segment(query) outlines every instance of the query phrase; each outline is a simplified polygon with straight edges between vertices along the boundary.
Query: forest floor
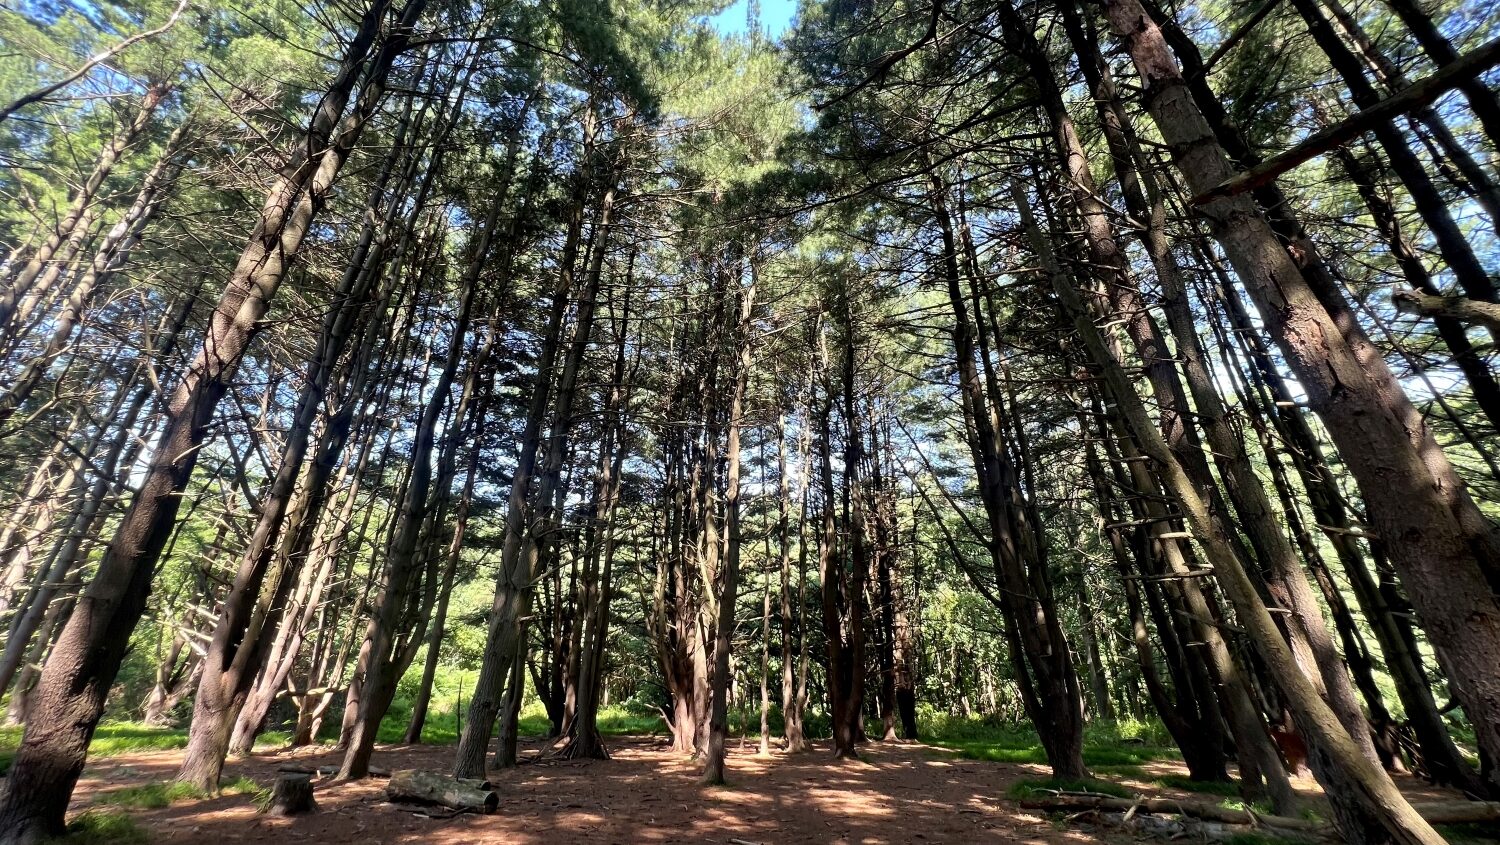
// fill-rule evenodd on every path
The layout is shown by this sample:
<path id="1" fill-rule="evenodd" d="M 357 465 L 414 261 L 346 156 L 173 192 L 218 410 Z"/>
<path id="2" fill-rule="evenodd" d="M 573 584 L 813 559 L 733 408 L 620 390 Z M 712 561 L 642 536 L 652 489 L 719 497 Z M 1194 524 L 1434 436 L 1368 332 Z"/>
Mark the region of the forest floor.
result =
<path id="1" fill-rule="evenodd" d="M 1132 836 L 1081 826 L 1070 829 L 1020 807 L 1011 795 L 1048 775 L 1045 765 L 966 759 L 950 750 L 920 743 L 871 743 L 862 747 L 860 761 L 835 761 L 821 743 L 809 754 L 756 756 L 754 744 L 730 750 L 728 787 L 708 788 L 698 785 L 699 764 L 673 752 L 661 737 L 610 737 L 610 761 L 559 761 L 542 759 L 539 741 L 523 746 L 523 765 L 491 776 L 503 800 L 495 815 L 453 815 L 385 802 L 383 777 L 348 783 L 324 779 L 315 785 L 319 813 L 293 818 L 262 816 L 244 785 L 272 783 L 280 766 L 336 765 L 339 755 L 325 746 L 231 759 L 225 777 L 242 785 L 239 792 L 210 799 L 176 796 L 140 801 L 139 796 L 157 796 L 182 759 L 180 750 L 131 752 L 92 761 L 78 786 L 73 811 L 118 818 L 118 805 L 128 805 L 136 840 L 154 843 L 416 843 L 739 843 L 908 843 L 913 842 L 1120 843 L 1138 841 Z M 1205 800 L 1169 785 L 1186 772 L 1180 763 L 1163 760 L 1115 769 L 1108 781 L 1134 793 Z M 453 752 L 452 746 L 380 746 L 373 764 L 384 769 L 417 768 L 446 772 Z M 1448 797 L 1406 776 L 1402 784 L 1417 801 Z M 1297 785 L 1316 800 L 1317 785 L 1302 777 Z M 120 835 L 105 836 L 95 841 L 120 841 Z"/>

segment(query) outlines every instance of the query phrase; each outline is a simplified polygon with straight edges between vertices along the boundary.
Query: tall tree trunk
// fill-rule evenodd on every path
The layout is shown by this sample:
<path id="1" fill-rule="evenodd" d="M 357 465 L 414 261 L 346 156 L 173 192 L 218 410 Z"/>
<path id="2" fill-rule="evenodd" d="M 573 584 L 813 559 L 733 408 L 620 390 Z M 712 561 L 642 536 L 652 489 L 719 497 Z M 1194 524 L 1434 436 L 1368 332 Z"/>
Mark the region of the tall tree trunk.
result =
<path id="1" fill-rule="evenodd" d="M 1356 325 L 1337 325 L 1251 198 L 1218 196 L 1199 207 L 1307 393 L 1309 405 L 1321 415 L 1365 498 L 1373 531 L 1390 545 L 1388 549 L 1458 696 L 1475 725 L 1480 747 L 1495 760 L 1500 755 L 1500 617 L 1495 588 L 1500 581 L 1500 545 L 1494 526 L 1479 510 L 1381 357 Z M 1146 104 L 1191 189 L 1202 196 L 1236 174 L 1187 89 L 1159 28 L 1135 0 L 1109 0 L 1107 8 L 1115 32 L 1125 43 L 1150 94 Z M 1499 768 L 1489 778 L 1500 787 Z"/>
<path id="2" fill-rule="evenodd" d="M 426 640 L 426 653 L 423 672 L 403 743 L 420 744 L 429 706 L 446 628 L 447 614 L 470 512 L 477 473 L 480 449 L 477 443 L 470 446 L 470 454 L 451 538 L 446 553 L 440 593 Z M 483 428 L 486 405 L 482 402 L 476 406 L 473 417 L 474 421 L 471 437 Z"/>
<path id="3" fill-rule="evenodd" d="M 31 721 L 10 773 L 9 788 L 0 807 L 0 843 L 30 843 L 62 833 L 64 815 L 107 695 L 144 608 L 158 557 L 166 542 L 208 426 L 290 262 L 368 120 L 382 100 L 389 67 L 405 47 L 410 29 L 421 12 L 423 0 L 410 1 L 396 30 L 376 47 L 390 5 L 379 0 L 366 12 L 306 136 L 269 195 L 256 228 L 214 314 L 208 340 L 172 395 L 165 432 L 139 491 L 100 564 L 97 575 L 79 601 L 42 676 L 34 706 L 42 718 Z M 340 119 L 361 76 L 364 81 L 355 110 L 340 124 Z"/>
<path id="4" fill-rule="evenodd" d="M 780 590 L 779 603 L 782 663 L 781 702 L 787 753 L 801 753 L 809 748 L 804 731 L 793 654 L 801 655 L 801 647 L 794 648 L 794 601 L 797 608 L 796 618 L 800 621 L 803 606 L 791 583 L 792 568 L 791 555 L 792 540 L 791 525 L 791 487 L 788 474 L 787 414 L 783 412 L 780 419 L 777 453 L 778 491 L 777 530 L 780 551 Z M 799 483 L 804 491 L 797 499 L 804 501 L 807 484 L 806 461 L 803 459 Z M 805 560 L 805 549 L 799 549 L 799 553 Z M 806 434 L 804 425 L 802 436 L 804 443 Z M 799 529 L 806 522 L 799 519 Z"/>
<path id="5" fill-rule="evenodd" d="M 746 392 L 753 364 L 753 341 L 751 337 L 756 271 L 752 263 L 749 269 L 750 281 L 739 285 L 739 314 L 734 339 L 739 351 L 728 412 L 726 487 L 724 501 L 727 541 L 718 599 L 717 635 L 713 650 L 714 664 L 711 685 L 711 708 L 706 759 L 702 779 L 705 784 L 721 784 L 725 782 L 725 760 L 728 725 L 728 704 L 727 695 L 730 679 L 730 652 L 735 626 L 735 606 L 738 594 L 743 536 L 740 511 L 740 460 L 742 419 Z M 737 259 L 719 272 L 738 277 L 744 270 Z"/>
<path id="6" fill-rule="evenodd" d="M 205 792 L 216 793 L 233 728 L 282 619 L 293 586 L 298 583 L 303 557 L 284 558 L 278 571 L 271 573 L 318 416 L 324 407 L 333 374 L 375 281 L 366 263 L 374 239 L 372 223 L 368 223 L 331 298 L 335 306 L 326 313 L 283 444 L 279 465 L 266 493 L 260 497 L 257 521 L 212 635 L 195 699 L 188 744 L 177 778 Z M 393 153 L 387 157 L 372 193 L 368 218 L 373 221 L 397 159 L 402 154 L 411 108 L 409 100 L 393 143 Z"/>
<path id="7" fill-rule="evenodd" d="M 634 256 L 632 252 L 626 275 L 625 300 L 615 324 L 616 346 L 609 393 L 604 406 L 603 431 L 594 483 L 592 515 L 585 546 L 588 565 L 584 580 L 583 620 L 586 625 L 580 656 L 577 707 L 564 755 L 572 759 L 609 757 L 598 728 L 597 717 L 601 701 L 613 586 L 612 571 L 617 542 L 615 529 L 624 461 L 628 452 L 624 422 L 631 395 L 629 386 L 637 369 L 626 370 L 626 350 L 630 324 L 630 295 L 633 282 Z"/>
<path id="8" fill-rule="evenodd" d="M 1348 147 L 1339 147 L 1333 154 L 1341 169 L 1354 184 L 1370 215 L 1407 283 L 1414 289 L 1429 294 L 1440 295 L 1441 291 L 1432 278 L 1420 256 L 1404 233 L 1392 202 L 1377 186 L 1375 178 L 1378 166 L 1374 160 L 1363 166 Z M 1493 429 L 1500 432 L 1500 385 L 1485 359 L 1470 341 L 1464 324 L 1452 318 L 1437 316 L 1432 321 L 1469 385 L 1475 401 Z"/>
<path id="9" fill-rule="evenodd" d="M 12 343 L 36 306 L 45 298 L 48 288 L 59 277 L 60 265 L 52 260 L 67 243 L 69 250 L 76 250 L 87 231 L 99 190 L 127 150 L 137 141 L 170 89 L 163 84 L 149 87 L 129 122 L 121 124 L 108 142 L 104 144 L 92 171 L 73 193 L 69 206 L 48 236 L 20 269 L 0 290 L 0 351 Z"/>
<path id="10" fill-rule="evenodd" d="M 54 547 L 41 579 L 34 589 L 24 609 L 12 621 L 4 654 L 0 656 L 0 689 L 6 688 L 25 657 L 25 644 L 46 619 L 56 620 L 56 614 L 48 616 L 49 607 L 65 584 L 77 584 L 76 575 L 87 556 L 87 546 L 108 514 L 107 504 L 115 490 L 124 488 L 126 476 L 134 466 L 134 455 L 140 441 L 136 437 L 136 422 L 155 392 L 147 377 L 147 362 L 140 361 L 129 381 L 124 384 L 102 419 L 114 422 L 115 431 L 104 454 L 93 460 L 94 481 L 80 500 L 67 528 Z M 161 360 L 168 360 L 174 355 L 178 341 L 196 302 L 196 288 L 182 298 L 153 344 Z"/>
<path id="11" fill-rule="evenodd" d="M 1419 131 L 1419 125 L 1427 129 L 1444 157 L 1456 167 L 1458 174 L 1451 174 L 1440 157 L 1440 168 L 1458 188 L 1477 202 L 1490 219 L 1492 228 L 1500 232 L 1500 188 L 1453 134 L 1446 122 L 1430 104 L 1416 109 L 1412 113 L 1414 131 Z M 1379 48 L 1340 0 L 1319 0 L 1320 4 L 1326 7 L 1353 46 L 1353 50 L 1388 92 L 1397 93 L 1410 84 L 1401 70 Z"/>
<path id="12" fill-rule="evenodd" d="M 1313 517 L 1337 555 L 1358 602 L 1380 646 L 1382 655 L 1417 741 L 1428 775 L 1440 783 L 1458 785 L 1480 795 L 1484 788 L 1475 771 L 1460 754 L 1440 714 L 1422 667 L 1414 636 L 1401 611 L 1409 617 L 1409 606 L 1390 581 L 1378 582 L 1358 544 L 1356 531 L 1319 441 L 1272 360 L 1269 349 L 1252 324 L 1226 274 L 1220 280 L 1221 299 L 1233 335 L 1250 359 L 1247 371 L 1260 390 L 1257 398 L 1276 430 L 1279 442 L 1290 446 L 1288 452 L 1302 482 Z M 1380 557 L 1378 540 L 1372 540 L 1372 556 Z M 1224 337 L 1220 346 L 1229 348 L 1232 341 Z"/>
<path id="13" fill-rule="evenodd" d="M 1136 173 L 1137 147 L 1133 130 L 1119 102 L 1107 65 L 1098 56 L 1097 47 L 1071 8 L 1065 11 L 1065 25 L 1092 87 L 1129 213 L 1147 223 L 1141 237 L 1162 288 L 1167 319 L 1202 428 L 1228 494 L 1259 561 L 1271 596 L 1288 613 L 1285 628 L 1294 650 L 1306 654 L 1303 664 L 1358 746 L 1371 759 L 1377 758 L 1368 726 L 1299 561 L 1245 449 L 1239 433 L 1233 430 L 1197 334 L 1181 270 L 1167 240 L 1165 203 L 1151 172 Z M 1070 132 L 1073 159 L 1085 165 L 1069 176 L 1084 187 L 1083 196 L 1093 197 L 1083 148 Z M 1199 490 L 1217 490 L 1205 467 L 1192 475 Z M 1134 289 L 1133 280 L 1109 286 L 1111 290 Z M 1115 300 L 1116 310 L 1123 312 L 1131 303 Z M 1193 458 L 1202 461 L 1202 448 L 1194 448 Z M 1101 217 L 1099 225 L 1108 232 L 1110 223 Z M 1138 352 L 1145 358 L 1148 353 L 1137 340 Z M 1059 97 L 1053 97 L 1057 110 L 1063 108 Z M 1160 348 L 1158 341 L 1147 348 Z"/>
<path id="14" fill-rule="evenodd" d="M 1445 67 L 1458 59 L 1458 54 L 1452 43 L 1447 39 L 1419 0 L 1385 0 L 1384 4 L 1403 22 L 1430 59 L 1440 67 Z M 1492 89 L 1476 78 L 1459 86 L 1492 144 L 1500 148 L 1500 99 Z"/>
<path id="15" fill-rule="evenodd" d="M 517 656 L 524 652 L 522 620 L 528 615 L 541 550 L 534 531 L 526 531 L 527 499 L 549 398 L 556 356 L 562 344 L 562 315 L 573 281 L 588 182 L 584 174 L 580 174 L 550 317 L 508 504 L 506 536 L 496 594 L 489 616 L 485 653 L 455 758 L 455 777 L 481 777 L 485 769 L 484 756 L 498 711 L 504 680 Z M 574 333 L 557 390 L 545 460 L 538 475 L 536 499 L 539 507 L 532 519 L 538 530 L 552 534 L 552 506 L 567 449 L 577 371 L 590 336 L 604 256 L 607 251 L 611 208 L 615 191 L 613 172 L 609 174 L 610 184 L 603 190 L 596 222 L 597 242 L 581 295 Z M 592 131 L 588 132 L 587 148 L 592 149 Z"/>
<path id="16" fill-rule="evenodd" d="M 962 292 L 953 223 L 947 206 L 947 188 L 934 170 L 929 194 L 942 242 L 941 275 L 946 283 L 953 320 L 952 336 L 969 445 L 988 522 L 988 536 L 983 539 L 992 560 L 1013 670 L 1027 715 L 1036 727 L 1055 777 L 1075 779 L 1089 775 L 1082 757 L 1084 723 L 1079 682 L 1056 610 L 1045 553 L 1005 442 L 997 391 L 987 391 L 977 369 L 975 330 Z"/>
<path id="17" fill-rule="evenodd" d="M 429 519 L 433 514 L 433 452 L 437 444 L 436 432 L 467 345 L 480 275 L 491 250 L 506 192 L 502 190 L 495 198 L 473 246 L 469 264 L 459 284 L 459 306 L 445 356 L 412 438 L 410 473 L 382 570 L 380 591 L 367 631 L 368 648 L 359 707 L 350 731 L 350 741 L 338 774 L 344 780 L 367 776 L 381 719 L 386 715 L 402 671 L 415 653 L 415 646 L 408 653 L 399 639 L 401 623 L 418 600 L 416 589 L 423 574 L 423 560 L 419 552 L 424 535 L 430 536 Z M 463 426 L 464 405 L 472 396 L 463 396 L 449 426 Z M 446 496 L 452 477 L 439 470 L 438 500 Z M 435 594 L 429 575 L 429 592 Z M 410 645 L 420 641 L 419 633 Z"/>
<path id="18" fill-rule="evenodd" d="M 1485 270 L 1448 209 L 1448 204 L 1426 173 L 1420 161 L 1407 143 L 1400 129 L 1394 123 L 1379 123 L 1371 130 L 1386 153 L 1392 170 L 1409 192 L 1420 215 L 1432 233 L 1445 262 L 1459 284 L 1469 297 L 1488 302 L 1499 302 L 1494 282 Z M 1381 101 L 1379 93 L 1364 75 L 1359 59 L 1338 36 L 1315 0 L 1292 0 L 1292 4 L 1303 18 L 1314 40 L 1326 55 L 1359 108 L 1367 109 Z"/>
<path id="19" fill-rule="evenodd" d="M 183 123 L 167 142 L 166 148 L 143 180 L 134 202 L 103 237 L 86 269 L 76 280 L 64 303 L 64 307 L 53 323 L 51 336 L 0 396 L 0 427 L 12 417 L 25 403 L 59 356 L 63 354 L 98 292 L 125 263 L 168 194 L 181 163 L 176 159 L 188 125 Z"/>
<path id="20" fill-rule="evenodd" d="M 1353 842 L 1442 842 L 1430 826 L 1410 808 L 1389 778 L 1364 756 L 1323 700 L 1312 682 L 1305 676 L 1235 554 L 1222 527 L 1210 515 L 1206 503 L 1164 441 L 1150 423 L 1145 408 L 1094 323 L 1077 291 L 1059 268 L 1031 214 L 1027 197 L 1015 186 L 1012 195 L 1032 243 L 1052 281 L 1053 288 L 1120 409 L 1132 435 L 1157 466 L 1170 493 L 1177 500 L 1200 543 L 1204 546 L 1219 582 L 1235 606 L 1240 623 L 1246 627 L 1258 653 L 1273 674 L 1298 725 L 1313 747 L 1314 770 L 1328 791 L 1341 832 Z M 1126 27 L 1117 2 L 1108 7 L 1117 32 L 1128 39 L 1133 50 L 1138 49 L 1142 30 Z"/>

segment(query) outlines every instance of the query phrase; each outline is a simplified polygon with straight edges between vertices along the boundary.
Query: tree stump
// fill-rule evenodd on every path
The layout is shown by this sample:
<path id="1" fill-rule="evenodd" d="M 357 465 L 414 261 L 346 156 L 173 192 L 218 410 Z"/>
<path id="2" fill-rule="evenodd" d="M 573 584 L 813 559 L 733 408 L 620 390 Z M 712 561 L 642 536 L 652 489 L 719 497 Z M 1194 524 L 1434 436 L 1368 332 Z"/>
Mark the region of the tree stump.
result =
<path id="1" fill-rule="evenodd" d="M 288 816 L 314 812 L 318 809 L 313 794 L 311 774 L 291 772 L 280 774 L 273 786 L 271 802 L 268 808 L 268 814 L 275 816 Z"/>

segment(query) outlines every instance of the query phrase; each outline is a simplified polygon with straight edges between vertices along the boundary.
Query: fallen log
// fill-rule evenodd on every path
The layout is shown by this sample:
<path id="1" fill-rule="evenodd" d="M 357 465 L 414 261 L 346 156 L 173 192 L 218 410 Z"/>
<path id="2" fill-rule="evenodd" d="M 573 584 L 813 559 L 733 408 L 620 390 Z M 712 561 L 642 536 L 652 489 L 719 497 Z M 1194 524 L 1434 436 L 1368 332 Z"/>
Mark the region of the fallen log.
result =
<path id="1" fill-rule="evenodd" d="M 1031 797 L 1020 801 L 1023 808 L 1049 811 L 1076 812 L 1090 810 L 1103 810 L 1166 815 L 1181 815 L 1199 819 L 1226 823 L 1272 827 L 1290 831 L 1313 833 L 1325 833 L 1330 829 L 1327 823 L 1300 818 L 1264 815 L 1250 811 L 1233 809 L 1216 804 L 1160 798 L 1122 798 L 1094 795 L 1072 795 L 1061 793 L 1056 795 Z"/>
<path id="2" fill-rule="evenodd" d="M 318 808 L 314 798 L 311 773 L 282 773 L 274 783 L 271 800 L 267 810 L 271 816 L 289 816 L 315 812 Z"/>
<path id="3" fill-rule="evenodd" d="M 1490 801 L 1446 801 L 1444 802 L 1412 802 L 1412 808 L 1427 821 L 1434 824 L 1454 824 L 1500 822 L 1500 802 Z"/>
<path id="4" fill-rule="evenodd" d="M 1273 828 L 1289 831 L 1319 835 L 1330 835 L 1334 832 L 1330 823 L 1301 818 L 1267 815 L 1205 802 L 1162 798 L 1121 798 L 1091 794 L 1071 794 L 1062 792 L 1054 795 L 1028 797 L 1020 802 L 1023 808 L 1058 812 L 1107 811 L 1122 811 L 1128 814 L 1149 813 L 1159 815 L 1178 815 L 1215 822 Z M 1412 808 L 1423 818 L 1432 824 L 1452 824 L 1500 822 L 1500 802 L 1462 801 L 1442 802 L 1412 802 Z"/>
<path id="5" fill-rule="evenodd" d="M 488 786 L 487 782 L 468 779 L 460 779 L 437 773 L 408 769 L 393 772 L 386 787 L 387 800 L 400 803 L 435 804 L 462 811 L 473 811 L 487 814 L 492 813 L 498 808 L 498 796 L 492 789 L 480 788 L 477 784 Z"/>

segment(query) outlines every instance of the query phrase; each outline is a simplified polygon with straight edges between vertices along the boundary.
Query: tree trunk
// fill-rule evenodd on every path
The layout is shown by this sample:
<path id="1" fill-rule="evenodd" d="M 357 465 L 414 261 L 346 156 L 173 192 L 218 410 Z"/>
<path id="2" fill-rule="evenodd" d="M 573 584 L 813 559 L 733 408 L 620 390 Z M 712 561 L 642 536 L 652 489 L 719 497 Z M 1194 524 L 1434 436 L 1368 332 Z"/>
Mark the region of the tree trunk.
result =
<path id="1" fill-rule="evenodd" d="M 1385 0 L 1385 4 L 1403 22 L 1427 55 L 1439 67 L 1444 67 L 1459 59 L 1456 50 L 1418 0 Z M 1459 86 L 1492 144 L 1500 147 L 1500 97 L 1481 81 L 1476 79 Z"/>
<path id="2" fill-rule="evenodd" d="M 402 622 L 418 599 L 416 591 L 424 563 L 418 550 L 428 530 L 433 484 L 433 452 L 437 444 L 436 432 L 467 344 L 480 273 L 490 251 L 506 191 L 496 196 L 472 249 L 469 265 L 459 284 L 459 306 L 445 356 L 414 433 L 409 475 L 382 570 L 381 587 L 367 630 L 368 649 L 358 709 L 349 729 L 350 741 L 338 774 L 343 780 L 366 777 L 380 722 L 389 706 L 401 674 L 410 658 L 398 638 Z M 463 426 L 463 399 L 449 426 Z M 438 486 L 438 499 L 446 495 L 446 487 Z"/>
<path id="3" fill-rule="evenodd" d="M 1147 421 L 1145 409 L 1094 324 L 1078 294 L 1050 256 L 1046 242 L 1030 218 L 1030 205 L 1018 188 L 1012 188 L 1018 211 L 1030 232 L 1032 244 L 1052 278 L 1053 287 L 1125 417 L 1132 434 L 1158 466 L 1170 492 L 1178 500 L 1200 542 L 1205 546 L 1219 581 L 1234 604 L 1258 652 L 1275 676 L 1302 732 L 1315 744 L 1315 769 L 1327 788 L 1343 833 L 1353 841 L 1441 842 L 1440 838 L 1408 806 L 1388 778 L 1365 758 L 1302 672 L 1216 521 L 1210 517 L 1207 506 L 1165 443 Z M 1143 76 L 1151 79 L 1144 62 L 1154 28 L 1139 9 L 1123 9 L 1131 0 L 1109 4 L 1110 19 L 1142 67 Z"/>
<path id="4" fill-rule="evenodd" d="M 47 290 L 58 277 L 62 265 L 52 260 L 66 243 L 68 251 L 78 250 L 93 213 L 92 207 L 100 189 L 123 155 L 147 127 L 156 110 L 169 91 L 166 85 L 154 85 L 148 89 L 139 107 L 128 123 L 123 124 L 102 148 L 93 170 L 72 195 L 70 205 L 47 238 L 7 284 L 0 285 L 0 351 L 13 342 L 37 305 L 44 300 Z"/>
<path id="5" fill-rule="evenodd" d="M 714 664 L 711 685 L 711 710 L 706 759 L 702 780 L 706 784 L 723 784 L 725 780 L 725 747 L 728 729 L 728 707 L 727 696 L 730 672 L 730 652 L 735 626 L 735 607 L 739 585 L 741 552 L 743 543 L 740 510 L 740 462 L 742 417 L 745 396 L 753 365 L 752 319 L 754 306 L 756 268 L 749 266 L 750 279 L 747 285 L 738 278 L 744 270 L 737 259 L 721 259 L 727 266 L 720 269 L 721 273 L 734 276 L 739 293 L 739 315 L 734 340 L 739 350 L 728 413 L 726 485 L 724 499 L 727 541 L 718 600 L 717 635 L 713 651 Z"/>
<path id="6" fill-rule="evenodd" d="M 1371 526 L 1384 541 L 1458 695 L 1477 729 L 1479 746 L 1500 760 L 1500 679 L 1500 621 L 1494 585 L 1500 578 L 1500 545 L 1493 525 L 1482 515 L 1381 357 L 1356 325 L 1337 325 L 1250 198 L 1218 197 L 1200 207 L 1307 393 L 1309 403 L 1323 418 L 1369 507 Z M 1115 31 L 1124 40 L 1149 91 L 1148 108 L 1192 190 L 1201 194 L 1233 176 L 1235 172 L 1188 92 L 1159 29 L 1134 0 L 1111 0 L 1107 8 Z M 1500 787 L 1500 769 L 1490 777 Z"/>
<path id="7" fill-rule="evenodd" d="M 10 786 L 0 807 L 0 842 L 30 843 L 63 832 L 63 816 L 108 692 L 144 607 L 157 560 L 168 536 L 211 418 L 259 326 L 269 302 L 362 129 L 381 101 L 389 66 L 406 45 L 407 33 L 419 14 L 424 0 L 415 0 L 406 7 L 402 24 L 377 50 L 375 46 L 389 6 L 382 0 L 367 11 L 305 139 L 270 193 L 256 229 L 215 312 L 208 341 L 175 390 L 167 410 L 168 422 L 151 468 L 99 566 L 98 574 L 78 603 L 43 674 L 34 705 L 43 717 L 30 724 L 9 776 Z M 365 78 L 355 110 L 339 125 L 344 108 L 361 77 Z"/>
<path id="8" fill-rule="evenodd" d="M 934 170 L 929 194 L 942 239 L 941 272 L 947 286 L 953 321 L 952 335 L 965 421 L 989 533 L 983 540 L 992 560 L 1010 657 L 1023 704 L 1038 733 L 1056 778 L 1077 779 L 1089 776 L 1082 757 L 1084 723 L 1079 682 L 1054 604 L 1045 552 L 1005 443 L 998 390 L 987 391 L 977 369 L 975 330 L 960 285 L 957 251 L 944 183 Z"/>
<path id="9" fill-rule="evenodd" d="M 510 494 L 499 581 L 488 624 L 485 653 L 456 755 L 455 776 L 470 777 L 483 775 L 485 752 L 498 710 L 505 675 L 523 649 L 522 620 L 528 615 L 540 551 L 537 538 L 526 530 L 526 499 L 539 447 L 557 352 L 562 345 L 562 316 L 572 284 L 581 230 L 587 182 L 581 173 L 560 266 L 559 280 L 553 294 L 553 303 Z M 531 522 L 551 535 L 552 505 L 566 451 L 577 372 L 590 335 L 610 226 L 610 213 L 616 187 L 612 183 L 603 191 L 596 223 L 598 244 L 587 271 L 586 288 L 582 293 L 574 333 L 559 381 L 545 460 L 539 474 L 535 501 L 540 505 Z M 592 150 L 592 130 L 584 146 Z"/>

